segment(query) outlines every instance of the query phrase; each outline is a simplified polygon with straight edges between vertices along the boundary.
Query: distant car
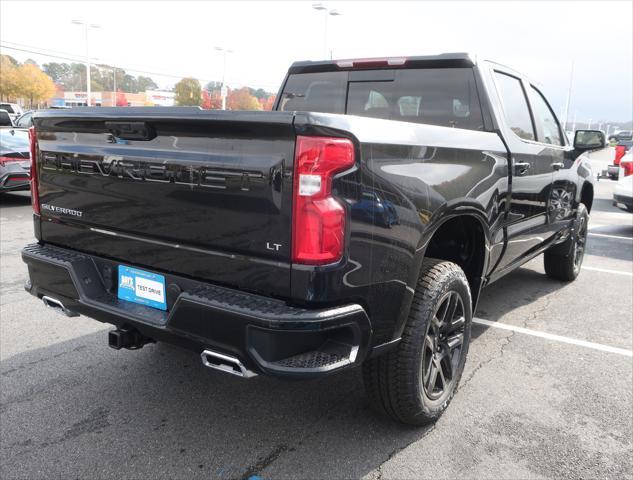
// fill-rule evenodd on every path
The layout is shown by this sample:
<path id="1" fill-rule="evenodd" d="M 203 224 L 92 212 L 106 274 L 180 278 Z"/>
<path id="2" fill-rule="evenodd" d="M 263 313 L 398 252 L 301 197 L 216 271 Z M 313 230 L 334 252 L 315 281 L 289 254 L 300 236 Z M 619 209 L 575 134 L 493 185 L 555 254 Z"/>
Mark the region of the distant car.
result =
<path id="1" fill-rule="evenodd" d="M 12 127 L 13 125 L 13 121 L 11 117 L 7 111 L 2 109 L 0 109 L 0 127 Z"/>
<path id="2" fill-rule="evenodd" d="M 20 116 L 24 113 L 23 112 L 22 108 L 17 104 L 11 103 L 0 103 L 0 109 L 2 110 L 6 110 L 13 121 L 14 121 Z"/>
<path id="3" fill-rule="evenodd" d="M 619 169 L 620 170 L 618 183 L 617 184 L 613 196 L 613 204 L 618 207 L 629 212 L 633 213 L 633 153 L 630 151 L 621 159 Z"/>
<path id="4" fill-rule="evenodd" d="M 15 120 L 14 125 L 19 128 L 30 128 L 32 125 L 32 117 L 35 112 L 36 111 L 32 110 L 24 113 L 19 117 Z"/>
<path id="5" fill-rule="evenodd" d="M 633 140 L 633 131 L 629 130 L 622 130 L 613 134 L 608 137 L 609 142 L 612 142 L 629 141 Z"/>
<path id="6" fill-rule="evenodd" d="M 8 191 L 29 190 L 30 186 L 30 151 L 28 133 L 26 130 L 22 130 L 10 128 L 2 128 L 0 131 L 0 194 Z"/>

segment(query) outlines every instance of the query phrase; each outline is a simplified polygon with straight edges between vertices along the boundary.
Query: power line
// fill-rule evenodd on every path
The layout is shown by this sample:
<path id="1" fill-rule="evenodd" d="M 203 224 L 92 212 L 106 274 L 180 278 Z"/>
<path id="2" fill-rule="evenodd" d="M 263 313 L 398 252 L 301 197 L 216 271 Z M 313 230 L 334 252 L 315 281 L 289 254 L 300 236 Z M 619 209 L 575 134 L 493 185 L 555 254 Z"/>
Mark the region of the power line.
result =
<path id="1" fill-rule="evenodd" d="M 30 53 L 47 57 L 82 63 L 85 62 L 85 57 L 78 56 L 65 52 L 56 51 L 28 45 L 5 41 L 4 40 L 0 43 L 0 47 L 23 52 Z M 133 72 L 172 78 L 181 79 L 187 77 L 191 77 L 196 78 L 204 83 L 213 81 L 217 82 L 219 80 L 200 77 L 196 77 L 191 75 L 177 75 L 161 72 L 147 71 L 130 66 L 120 65 L 115 62 L 107 62 L 102 59 L 93 58 L 91 63 L 96 65 L 96 61 L 100 61 L 103 64 L 115 63 L 117 69 L 126 70 Z M 256 82 L 263 87 L 270 88 L 276 91 L 280 85 L 263 84 Z M 238 81 L 231 82 L 247 86 L 246 83 Z M 42 53 L 46 51 L 54 52 L 57 54 Z M 17 47 L 6 44 L 19 45 Z"/>

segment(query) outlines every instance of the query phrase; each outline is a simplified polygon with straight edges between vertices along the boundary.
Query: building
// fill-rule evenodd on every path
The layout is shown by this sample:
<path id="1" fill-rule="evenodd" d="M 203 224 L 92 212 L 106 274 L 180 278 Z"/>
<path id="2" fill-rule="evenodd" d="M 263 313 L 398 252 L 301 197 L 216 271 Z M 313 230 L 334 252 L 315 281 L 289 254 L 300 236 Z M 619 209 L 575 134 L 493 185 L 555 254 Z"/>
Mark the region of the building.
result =
<path id="1" fill-rule="evenodd" d="M 152 90 L 139 93 L 131 93 L 107 91 L 95 91 L 91 92 L 91 100 L 92 106 L 98 106 L 109 107 L 118 105 L 121 106 L 174 106 L 174 102 L 175 94 L 172 92 Z M 87 106 L 87 92 L 83 91 L 58 91 L 47 103 L 52 106 L 63 107 Z"/>

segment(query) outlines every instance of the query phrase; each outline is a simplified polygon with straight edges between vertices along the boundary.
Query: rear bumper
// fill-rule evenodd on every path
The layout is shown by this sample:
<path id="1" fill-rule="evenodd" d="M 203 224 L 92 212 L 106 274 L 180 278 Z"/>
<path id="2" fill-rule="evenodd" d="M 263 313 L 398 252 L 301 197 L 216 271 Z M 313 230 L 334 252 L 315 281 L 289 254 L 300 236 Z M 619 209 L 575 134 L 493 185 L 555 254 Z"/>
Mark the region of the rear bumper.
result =
<path id="1" fill-rule="evenodd" d="M 316 309 L 293 306 L 282 301 L 163 273 L 166 278 L 168 311 L 163 311 L 121 300 L 117 296 L 117 262 L 47 245 L 34 244 L 23 248 L 22 257 L 28 266 L 30 278 L 26 285 L 27 291 L 40 299 L 44 296 L 61 301 L 66 309 L 121 328 L 138 330 L 141 334 L 153 339 L 178 345 L 200 353 L 209 350 L 239 359 L 250 371 L 285 377 L 311 377 L 329 374 L 361 363 L 367 355 L 371 336 L 370 320 L 361 305 L 353 304 Z"/>

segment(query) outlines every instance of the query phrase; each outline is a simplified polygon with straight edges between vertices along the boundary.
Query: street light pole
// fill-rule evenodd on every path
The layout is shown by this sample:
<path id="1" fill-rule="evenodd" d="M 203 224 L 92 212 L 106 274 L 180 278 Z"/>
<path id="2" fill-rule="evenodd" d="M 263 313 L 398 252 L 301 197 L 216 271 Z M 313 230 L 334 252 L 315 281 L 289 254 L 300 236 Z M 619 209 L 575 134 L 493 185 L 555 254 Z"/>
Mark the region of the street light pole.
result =
<path id="1" fill-rule="evenodd" d="M 312 8 L 315 10 L 324 12 L 324 36 L 323 40 L 324 44 L 323 47 L 324 51 L 323 56 L 324 59 L 328 57 L 328 50 L 330 61 L 332 58 L 332 51 L 328 47 L 328 16 L 338 16 L 343 15 L 338 10 L 334 9 L 329 9 L 321 3 L 312 4 Z"/>
<path id="2" fill-rule="evenodd" d="M 83 25 L 84 27 L 85 40 L 86 60 L 86 76 L 87 98 L 87 106 L 91 106 L 91 90 L 90 67 L 89 47 L 88 34 L 88 28 L 100 28 L 100 25 L 94 24 L 90 24 L 87 22 L 76 20 L 72 20 L 72 23 L 76 25 Z"/>
<path id="3" fill-rule="evenodd" d="M 223 53 L 223 66 L 222 81 L 221 92 L 222 106 L 222 110 L 226 110 L 227 87 L 225 82 L 226 70 L 226 62 L 228 53 L 233 53 L 233 51 L 229 49 L 222 47 L 217 47 L 216 45 L 215 50 L 219 51 Z"/>
<path id="4" fill-rule="evenodd" d="M 568 121 L 569 109 L 570 104 L 572 87 L 574 68 L 574 62 L 572 61 L 571 65 L 571 69 L 569 81 L 569 85 L 567 95 L 565 107 L 565 112 L 563 120 L 563 129 L 566 130 L 567 125 Z"/>
<path id="5" fill-rule="evenodd" d="M 114 95 L 113 106 L 117 106 L 117 98 L 116 79 L 116 67 L 113 66 L 113 85 Z"/>

